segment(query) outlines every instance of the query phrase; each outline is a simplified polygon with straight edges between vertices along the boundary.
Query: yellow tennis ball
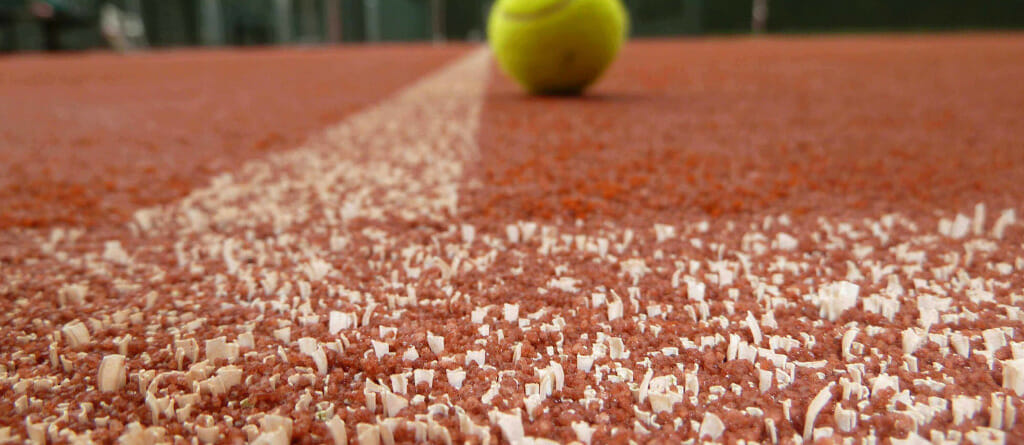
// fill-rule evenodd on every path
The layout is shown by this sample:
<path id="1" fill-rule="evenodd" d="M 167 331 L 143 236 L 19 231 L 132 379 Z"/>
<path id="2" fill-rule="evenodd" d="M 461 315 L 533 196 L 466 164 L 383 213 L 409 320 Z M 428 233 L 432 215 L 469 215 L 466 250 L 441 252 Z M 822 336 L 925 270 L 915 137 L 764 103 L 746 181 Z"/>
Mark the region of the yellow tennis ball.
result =
<path id="1" fill-rule="evenodd" d="M 579 94 L 598 79 L 615 58 L 627 35 L 629 26 L 628 13 L 620 0 L 498 0 L 492 8 L 488 23 L 488 39 L 493 53 L 502 69 L 530 92 L 536 94 Z"/>

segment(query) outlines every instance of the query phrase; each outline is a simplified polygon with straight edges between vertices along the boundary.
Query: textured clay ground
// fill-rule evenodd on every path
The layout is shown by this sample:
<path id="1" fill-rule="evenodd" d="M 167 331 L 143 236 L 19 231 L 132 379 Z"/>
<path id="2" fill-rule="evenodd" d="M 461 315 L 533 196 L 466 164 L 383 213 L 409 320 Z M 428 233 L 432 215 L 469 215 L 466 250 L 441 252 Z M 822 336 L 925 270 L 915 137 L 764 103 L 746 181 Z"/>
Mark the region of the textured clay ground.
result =
<path id="1" fill-rule="evenodd" d="M 134 209 L 180 198 L 215 174 L 232 169 L 241 161 L 283 149 L 294 148 L 314 132 L 372 104 L 466 51 L 466 47 L 395 47 L 313 50 L 186 51 L 122 56 L 102 53 L 62 58 L 37 56 L 0 59 L 0 196 L 0 229 L 12 227 L 87 226 L 125 221 Z"/>
<path id="2" fill-rule="evenodd" d="M 527 98 L 495 70 L 486 52 L 465 48 L 373 48 L 307 52 L 171 53 L 121 59 L 103 55 L 1 60 L 0 89 L 8 97 L 41 96 L 37 105 L 0 104 L 3 174 L 0 213 L 0 439 L 90 442 L 359 443 L 676 443 L 701 439 L 729 443 L 1018 443 L 1024 440 L 1024 228 L 1018 218 L 1024 208 L 1024 36 L 1020 35 L 952 35 L 634 41 L 591 95 L 583 98 Z"/>

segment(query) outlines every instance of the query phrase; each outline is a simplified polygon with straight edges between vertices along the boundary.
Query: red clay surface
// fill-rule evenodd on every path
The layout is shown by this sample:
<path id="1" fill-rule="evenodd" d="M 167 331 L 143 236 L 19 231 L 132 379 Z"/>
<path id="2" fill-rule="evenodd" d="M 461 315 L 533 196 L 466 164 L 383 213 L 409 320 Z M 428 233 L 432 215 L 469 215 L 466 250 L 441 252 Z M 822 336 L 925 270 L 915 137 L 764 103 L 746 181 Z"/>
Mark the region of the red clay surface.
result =
<path id="1" fill-rule="evenodd" d="M 685 216 L 739 216 L 759 213 L 840 214 L 854 210 L 921 212 L 937 208 L 962 209 L 984 201 L 999 209 L 1024 200 L 1024 136 L 1021 131 L 1024 101 L 1024 42 L 1017 36 L 953 35 L 920 37 L 800 38 L 632 42 L 597 87 L 584 100 L 527 98 L 503 75 L 494 76 L 484 114 L 480 138 L 482 163 L 476 173 L 486 186 L 472 193 L 468 212 L 485 218 L 563 220 L 615 217 L 640 223 L 676 221 Z"/>
<path id="2" fill-rule="evenodd" d="M 433 441 L 497 443 L 524 436 L 597 443 L 675 443 L 703 437 L 729 442 L 821 442 L 885 443 L 890 437 L 1019 444 L 1024 438 L 1024 229 L 1016 215 L 1024 214 L 1024 126 L 1024 35 L 822 37 L 634 42 L 588 98 L 526 98 L 500 74 L 491 76 L 475 141 L 471 136 L 485 69 L 474 62 L 418 88 L 416 94 L 326 136 L 317 145 L 241 171 L 231 169 L 257 150 L 217 157 L 234 176 L 184 200 L 171 200 L 209 178 L 209 172 L 164 165 L 188 161 L 189 153 L 168 153 L 157 164 L 187 178 L 181 190 L 158 197 L 169 205 L 117 225 L 141 204 L 119 199 L 87 203 L 84 222 L 107 230 L 65 231 L 58 196 L 24 188 L 9 193 L 29 219 L 48 214 L 43 231 L 21 221 L 0 234 L 15 246 L 0 258 L 0 436 L 68 438 L 88 434 L 97 441 L 154 442 L 154 438 L 319 443 L 344 430 L 350 443 Z M 145 185 L 153 173 L 132 166 L 140 157 L 103 156 L 79 161 L 113 169 L 104 178 Z M 274 113 L 231 103 L 234 118 L 276 123 Z M 226 54 L 263 66 L 306 53 Z M 27 80 L 53 60 L 8 60 Z M 93 143 L 100 148 L 142 130 L 114 127 Z M 437 65 L 465 49 L 431 50 L 421 61 Z M 415 56 L 415 51 L 389 48 L 376 67 Z M 327 124 L 286 117 L 298 134 Z M 79 113 L 70 127 L 85 132 L 99 121 Z M 352 79 L 397 75 L 366 67 Z M 189 123 L 219 119 L 200 106 Z M 180 127 L 154 130 L 171 145 Z M 74 159 L 64 144 L 42 154 Z M 367 83 L 355 82 L 338 96 L 359 93 Z M 291 76 L 283 67 L 257 82 Z M 51 174 L 72 177 L 69 160 Z M 452 189 L 458 189 L 458 209 L 446 207 Z M 268 103 L 293 103 L 267 90 Z"/>
<path id="3" fill-rule="evenodd" d="M 385 46 L 298 50 L 181 51 L 123 56 L 100 53 L 59 57 L 32 56 L 0 58 L 0 198 L 0 229 L 14 227 L 83 226 L 122 222 L 134 209 L 170 201 L 205 183 L 211 175 L 233 169 L 247 159 L 272 151 L 297 147 L 308 135 L 376 102 L 466 51 L 460 46 Z"/>

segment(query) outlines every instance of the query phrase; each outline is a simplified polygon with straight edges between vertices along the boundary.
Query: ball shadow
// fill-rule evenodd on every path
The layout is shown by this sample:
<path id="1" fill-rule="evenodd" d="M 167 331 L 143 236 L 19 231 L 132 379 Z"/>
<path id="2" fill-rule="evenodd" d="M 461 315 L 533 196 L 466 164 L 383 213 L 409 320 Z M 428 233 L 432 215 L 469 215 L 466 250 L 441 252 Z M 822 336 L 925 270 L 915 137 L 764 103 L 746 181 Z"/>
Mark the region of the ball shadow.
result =
<path id="1" fill-rule="evenodd" d="M 513 92 L 496 92 L 488 94 L 486 100 L 495 103 L 573 103 L 608 104 L 656 103 L 671 100 L 664 95 L 646 94 L 627 92 L 609 92 L 601 91 L 581 94 L 555 94 L 533 95 L 527 93 Z"/>

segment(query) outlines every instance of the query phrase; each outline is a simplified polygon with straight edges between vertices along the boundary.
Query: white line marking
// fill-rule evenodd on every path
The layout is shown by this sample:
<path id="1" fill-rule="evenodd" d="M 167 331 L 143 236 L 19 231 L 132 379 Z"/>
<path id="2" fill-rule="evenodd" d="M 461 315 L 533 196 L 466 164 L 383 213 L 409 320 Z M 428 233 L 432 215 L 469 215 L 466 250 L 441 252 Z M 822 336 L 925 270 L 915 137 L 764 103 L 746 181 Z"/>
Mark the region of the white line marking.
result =
<path id="1" fill-rule="evenodd" d="M 441 219 L 447 211 L 453 215 L 458 202 L 457 183 L 462 176 L 463 162 L 477 151 L 476 133 L 489 70 L 489 52 L 481 49 L 369 110 L 350 117 L 301 148 L 247 163 L 237 172 L 216 177 L 209 187 L 193 191 L 190 195 L 169 206 L 138 210 L 134 224 L 145 231 L 156 226 L 176 226 L 189 232 L 211 227 L 221 230 L 271 223 L 277 231 L 307 221 L 313 214 L 322 214 L 330 221 L 361 217 L 379 220 L 391 212 L 404 219 L 422 218 Z"/>

